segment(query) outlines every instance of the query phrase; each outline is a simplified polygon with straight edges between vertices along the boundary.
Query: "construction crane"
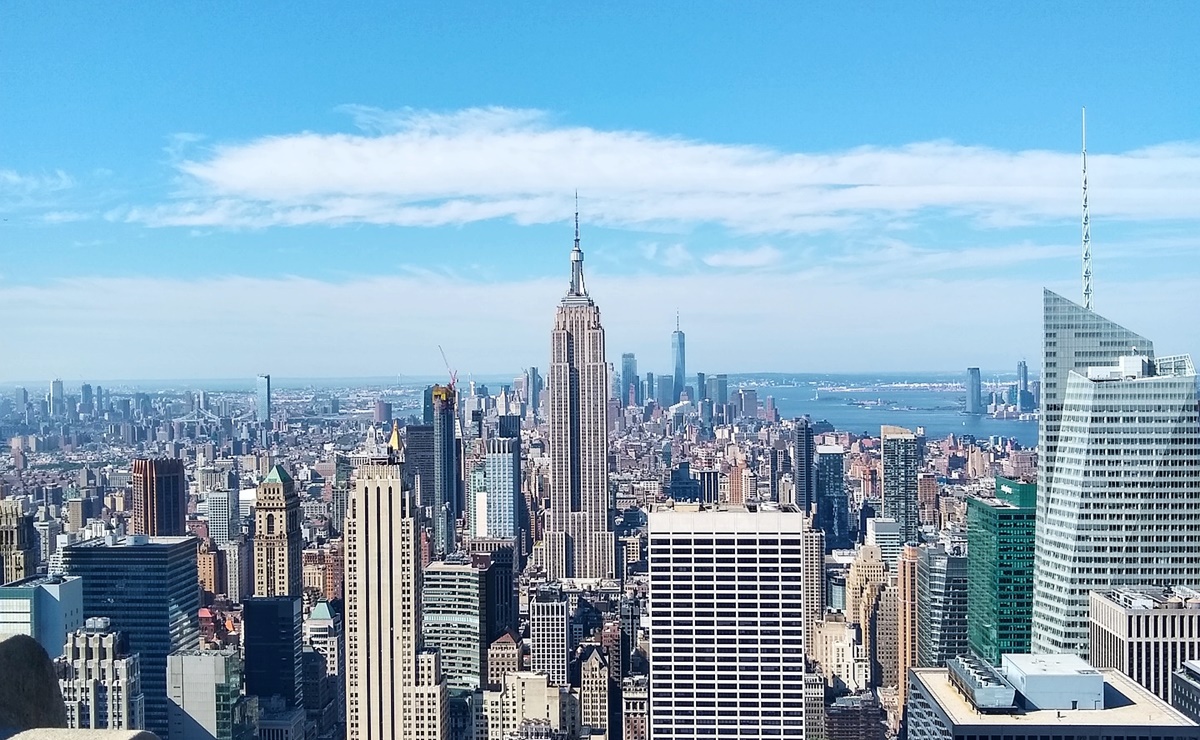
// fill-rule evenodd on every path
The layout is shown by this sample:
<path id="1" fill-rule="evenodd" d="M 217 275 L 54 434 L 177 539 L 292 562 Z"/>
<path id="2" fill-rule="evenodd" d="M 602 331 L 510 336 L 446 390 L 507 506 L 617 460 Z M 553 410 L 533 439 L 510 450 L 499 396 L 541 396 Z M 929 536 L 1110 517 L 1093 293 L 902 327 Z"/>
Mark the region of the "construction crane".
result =
<path id="1" fill-rule="evenodd" d="M 451 368 L 442 346 L 438 345 L 439 352 L 440 352 L 450 378 L 449 386 L 452 390 L 456 389 L 457 379 L 457 371 Z"/>

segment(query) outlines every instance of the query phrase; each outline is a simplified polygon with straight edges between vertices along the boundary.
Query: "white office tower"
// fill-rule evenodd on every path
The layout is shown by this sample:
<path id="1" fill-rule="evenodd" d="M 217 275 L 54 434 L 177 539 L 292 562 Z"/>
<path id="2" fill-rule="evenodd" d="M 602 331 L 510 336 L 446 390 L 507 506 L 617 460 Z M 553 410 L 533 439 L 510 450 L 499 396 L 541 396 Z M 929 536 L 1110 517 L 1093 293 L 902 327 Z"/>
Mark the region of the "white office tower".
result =
<path id="1" fill-rule="evenodd" d="M 530 666 L 532 671 L 548 675 L 551 685 L 560 686 L 568 685 L 568 657 L 570 624 L 569 613 L 569 601 L 559 588 L 541 587 L 529 604 L 531 648 L 530 653 Z"/>
<path id="2" fill-rule="evenodd" d="M 242 694 L 243 663 L 239 652 L 235 647 L 222 650 L 194 650 L 180 651 L 167 656 L 167 694 L 169 702 L 168 720 L 171 740 L 242 740 L 254 734 L 250 703 Z"/>
<path id="3" fill-rule="evenodd" d="M 514 538 L 518 536 L 518 515 L 521 497 L 520 438 L 490 438 L 484 443 L 485 455 L 481 471 L 482 485 L 472 487 L 481 492 L 474 497 L 474 519 L 473 536 L 483 538 Z"/>
<path id="4" fill-rule="evenodd" d="M 412 491 L 405 488 L 403 466 L 371 464 L 359 468 L 347 511 L 345 530 L 346 656 L 347 739 L 352 740 L 445 740 L 448 736 L 447 687 L 436 655 L 422 650 L 420 600 L 422 577 L 418 512 Z"/>
<path id="5" fill-rule="evenodd" d="M 239 494 L 235 491 L 212 491 L 207 494 L 209 536 L 217 547 L 223 547 L 240 534 L 240 513 Z"/>
<path id="6" fill-rule="evenodd" d="M 904 544 L 899 523 L 889 518 L 876 517 L 867 519 L 865 540 L 866 544 L 877 545 L 880 549 L 882 559 L 890 572 L 896 572 L 900 555 Z"/>
<path id="7" fill-rule="evenodd" d="M 605 337 L 598 308 L 586 290 L 583 275 L 583 254 L 580 248 L 577 226 L 575 245 L 571 255 L 572 274 L 568 292 L 559 305 L 551 338 L 552 352 L 547 388 L 549 403 L 549 449 L 551 460 L 551 502 L 547 527 L 545 564 L 550 578 L 598 579 L 615 577 L 614 542 L 608 519 L 607 421 L 608 367 L 605 357 Z"/>
<path id="8" fill-rule="evenodd" d="M 56 660 L 60 689 L 66 706 L 67 726 L 72 729 L 109 730 L 144 729 L 144 696 L 141 686 L 140 656 L 129 651 L 128 641 L 122 633 L 111 630 L 108 618 L 89 618 L 83 628 L 67 634 L 62 656 Z"/>
<path id="9" fill-rule="evenodd" d="M 686 510 L 666 510 L 649 513 L 650 635 L 650 738 L 736 737 L 741 738 L 804 738 L 804 671 L 803 515 L 795 510 L 708 510 L 693 506 Z"/>
<path id="10" fill-rule="evenodd" d="M 1041 468 L 1037 511 L 1032 641 L 1034 653 L 1073 653 L 1087 658 L 1089 639 L 1089 592 L 1129 585 L 1194 585 L 1200 570 L 1200 447 L 1195 368 L 1187 355 L 1154 359 L 1152 343 L 1048 291 L 1046 297 Z"/>

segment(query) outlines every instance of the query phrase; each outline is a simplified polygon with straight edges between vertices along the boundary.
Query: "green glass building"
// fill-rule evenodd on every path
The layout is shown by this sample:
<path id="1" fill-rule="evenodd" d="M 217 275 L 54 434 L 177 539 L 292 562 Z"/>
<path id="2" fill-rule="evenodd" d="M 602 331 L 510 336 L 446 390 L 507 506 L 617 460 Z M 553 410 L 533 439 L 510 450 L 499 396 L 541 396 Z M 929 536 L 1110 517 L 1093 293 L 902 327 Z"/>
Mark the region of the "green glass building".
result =
<path id="1" fill-rule="evenodd" d="M 968 642 L 971 650 L 997 666 L 1003 653 L 1030 653 L 1033 590 L 1036 484 L 996 477 L 995 498 L 969 498 L 967 507 L 968 569 Z"/>

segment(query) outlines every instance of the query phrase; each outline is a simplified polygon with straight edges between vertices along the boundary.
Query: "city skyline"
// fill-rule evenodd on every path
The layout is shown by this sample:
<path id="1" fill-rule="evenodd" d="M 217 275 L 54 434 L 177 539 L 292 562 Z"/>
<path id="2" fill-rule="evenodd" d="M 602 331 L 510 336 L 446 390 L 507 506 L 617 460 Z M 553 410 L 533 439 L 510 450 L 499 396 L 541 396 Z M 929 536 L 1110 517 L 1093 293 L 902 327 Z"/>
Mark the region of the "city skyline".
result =
<path id="1" fill-rule="evenodd" d="M 1079 294 L 1079 108 L 1087 104 L 1096 307 L 1139 325 L 1164 325 L 1162 340 L 1185 350 L 1197 346 L 1197 327 L 1168 320 L 1200 285 L 1200 275 L 1182 255 L 1195 251 L 1200 157 L 1190 102 L 1161 92 L 1195 77 L 1200 61 L 1185 32 L 1190 6 L 1157 17 L 1117 7 L 1089 16 L 960 8 L 952 12 L 770 8 L 762 13 L 678 14 L 671 6 L 563 11 L 516 24 L 517 15 L 490 9 L 433 44 L 415 28 L 449 27 L 454 8 L 347 9 L 336 32 L 318 40 L 291 19 L 270 18 L 272 34 L 254 33 L 269 18 L 198 13 L 193 5 L 109 15 L 90 10 L 52 20 L 7 3 L 0 66 L 14 97 L 0 115 L 0 309 L 23 317 L 4 333 L 4 379 L 59 377 L 161 378 L 246 376 L 270 366 L 280 376 L 344 376 L 344 357 L 386 325 L 389 301 L 439 306 L 439 322 L 404 322 L 397 348 L 380 348 L 354 374 L 430 374 L 440 370 L 439 344 L 481 374 L 528 365 L 544 354 L 545 315 L 564 285 L 555 270 L 577 188 L 596 299 L 608 307 L 609 346 L 661 368 L 676 307 L 689 334 L 692 366 L 731 372 L 1008 367 L 1013 356 L 1037 356 L 1037 289 Z M 82 345 L 140 347 L 146 333 L 221 337 L 224 353 L 196 340 L 162 353 L 75 352 Z M 955 342 L 920 343 L 877 317 L 902 304 L 932 336 L 955 336 Z M 1082 56 L 1014 30 L 1018 18 L 1054 37 L 1086 37 L 1106 54 Z M 208 77 L 172 52 L 183 47 L 212 62 L 234 85 L 163 84 Z M 780 295 L 803 296 L 806 320 L 776 342 Z M 980 326 L 997 315 L 1013 326 L 1002 348 Z M 59 53 L 72 76 L 23 61 Z M 86 62 L 96 53 L 111 61 L 103 75 Z M 711 38 L 713 50 L 682 43 L 685 38 Z M 149 21 L 159 29 L 152 40 L 135 31 Z M 393 89 L 379 89 L 373 78 L 403 80 Z M 523 74 L 490 74 L 494 62 Z M 117 88 L 104 107 L 87 102 Z M 897 57 L 913 72 L 895 78 Z M 318 353 L 297 334 L 320 338 Z M 940 53 L 913 56 L 913 44 Z M 924 105 L 949 95 L 956 105 Z M 559 64 L 583 52 L 587 63 Z"/>

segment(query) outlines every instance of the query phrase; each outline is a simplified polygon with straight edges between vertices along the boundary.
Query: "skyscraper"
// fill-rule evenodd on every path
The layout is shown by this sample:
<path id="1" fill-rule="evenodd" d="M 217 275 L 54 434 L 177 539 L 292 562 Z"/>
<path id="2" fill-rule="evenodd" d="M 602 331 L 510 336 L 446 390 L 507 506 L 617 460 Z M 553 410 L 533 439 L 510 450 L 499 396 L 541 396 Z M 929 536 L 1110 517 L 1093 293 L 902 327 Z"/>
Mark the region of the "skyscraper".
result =
<path id="1" fill-rule="evenodd" d="M 433 431 L 434 451 L 433 511 L 434 547 L 436 556 L 440 558 L 455 551 L 455 523 L 459 514 L 459 485 L 456 425 L 456 389 L 452 386 L 435 385 L 432 391 L 434 414 Z"/>
<path id="2" fill-rule="evenodd" d="M 111 622 L 106 618 L 92 618 L 87 620 L 84 627 L 67 634 L 61 656 L 55 661 L 61 690 L 67 711 L 67 726 L 72 729 L 115 730 L 141 729 L 145 726 L 144 703 L 139 656 L 130 652 L 128 642 L 122 633 L 111 630 Z"/>
<path id="3" fill-rule="evenodd" d="M 169 718 L 173 740 L 251 740 L 255 734 L 249 711 L 250 700 L 242 695 L 242 659 L 236 647 L 222 650 L 188 650 L 175 653 L 168 657 L 167 688 L 170 705 Z"/>
<path id="4" fill-rule="evenodd" d="M 437 653 L 422 650 L 421 584 L 422 580 L 419 511 L 400 465 L 366 465 L 359 468 L 347 514 L 345 540 L 347 740 L 411 740 L 448 737 L 448 696 Z"/>
<path id="5" fill-rule="evenodd" d="M 222 548 L 240 533 L 240 503 L 237 491 L 211 491 L 207 496 L 209 535 L 218 548 Z"/>
<path id="6" fill-rule="evenodd" d="M 980 415 L 984 413 L 984 407 L 982 393 L 982 386 L 980 368 L 976 367 L 967 368 L 968 379 L 966 390 L 966 413 L 973 415 Z"/>
<path id="7" fill-rule="evenodd" d="M 303 634 L 301 599 L 297 596 L 255 597 L 243 600 L 243 622 L 245 667 L 244 672 L 246 694 L 259 697 L 262 703 L 274 696 L 281 697 L 287 707 L 300 707 L 303 702 L 303 666 L 302 662 Z"/>
<path id="8" fill-rule="evenodd" d="M 546 566 L 551 578 L 601 578 L 615 575 L 614 538 L 609 528 L 607 387 L 604 333 L 598 308 L 587 292 L 583 272 L 583 253 L 580 247 L 577 226 L 575 244 L 571 254 L 571 278 L 568 291 L 559 305 L 551 338 L 551 364 L 549 374 L 549 449 L 551 460 L 551 503 L 545 538 L 547 545 Z"/>
<path id="9" fill-rule="evenodd" d="M 844 461 L 845 451 L 840 445 L 821 445 L 816 448 L 816 463 L 812 476 L 815 480 L 815 503 L 814 526 L 825 533 L 825 545 L 828 551 L 851 548 L 854 544 L 850 528 L 848 495 L 846 490 Z"/>
<path id="10" fill-rule="evenodd" d="M 178 537 L 186 534 L 186 482 L 182 460 L 169 458 L 157 459 L 133 459 L 131 479 L 134 515 L 131 521 L 130 533 L 158 537 Z"/>
<path id="11" fill-rule="evenodd" d="M 967 557 L 956 552 L 948 552 L 941 546 L 922 548 L 917 565 L 917 665 L 923 667 L 942 667 L 948 659 L 967 653 L 968 647 L 967 622 Z"/>
<path id="12" fill-rule="evenodd" d="M 83 578 L 83 614 L 85 618 L 108 617 L 112 630 L 122 632 L 128 641 L 129 652 L 139 655 L 144 702 L 145 728 L 165 739 L 170 740 L 166 680 L 167 657 L 173 652 L 198 648 L 200 591 L 197 579 L 197 537 L 165 537 L 151 538 L 141 535 L 90 539 L 64 548 L 64 567 L 67 574 Z"/>
<path id="13" fill-rule="evenodd" d="M 1028 367 L 1026 361 L 1024 360 L 1019 361 L 1017 366 L 1018 384 L 1018 389 L 1020 393 L 1028 392 L 1029 388 L 1028 373 Z"/>
<path id="14" fill-rule="evenodd" d="M 882 446 L 881 456 L 882 462 L 883 513 L 885 517 L 895 519 L 899 524 L 903 542 L 917 542 L 919 538 L 919 504 L 917 486 L 917 475 L 920 462 L 916 436 L 910 430 L 892 426 L 883 426 L 881 430 Z"/>
<path id="15" fill-rule="evenodd" d="M 650 655 L 650 737 L 733 737 L 731 732 L 709 723 L 724 718 L 736 728 L 738 738 L 804 738 L 805 617 L 803 515 L 794 510 L 657 511 L 649 514 Z"/>
<path id="16" fill-rule="evenodd" d="M 254 594 L 259 597 L 282 596 L 301 596 L 302 582 L 300 516 L 300 503 L 295 491 L 295 484 L 290 475 L 281 466 L 275 465 L 258 487 L 255 510 L 255 534 L 253 539 L 255 584 Z"/>
<path id="17" fill-rule="evenodd" d="M 452 560 L 432 563 L 424 570 L 421 589 L 423 638 L 427 647 L 439 650 L 448 688 L 473 691 L 484 687 L 488 641 L 487 584 L 487 569 L 480 570 L 468 557 L 455 556 Z M 482 563 L 489 565 L 485 555 Z"/>
<path id="18" fill-rule="evenodd" d="M 917 623 L 918 601 L 918 565 L 922 555 L 922 548 L 915 545 L 905 545 L 902 551 L 897 570 L 897 654 L 899 689 L 899 705 L 903 707 L 907 698 L 909 669 L 919 666 L 917 658 L 918 627 Z"/>
<path id="19" fill-rule="evenodd" d="M 673 379 L 673 393 L 670 403 L 678 402 L 686 384 L 685 337 L 679 326 L 679 319 L 677 314 L 677 323 L 676 330 L 672 333 L 671 342 L 674 374 Z"/>
<path id="20" fill-rule="evenodd" d="M 66 411 L 65 404 L 65 398 L 64 385 L 62 379 L 56 379 L 51 382 L 49 395 L 47 396 L 49 413 L 53 416 L 63 415 Z"/>
<path id="21" fill-rule="evenodd" d="M 258 421 L 265 424 L 270 423 L 272 411 L 271 386 L 271 378 L 269 374 L 262 374 L 257 376 L 256 381 L 256 416 Z"/>
<path id="22" fill-rule="evenodd" d="M 570 608 L 567 596 L 560 589 L 549 587 L 541 587 L 529 603 L 530 625 L 530 666 L 533 671 L 547 675 L 552 685 L 564 686 L 568 684 L 568 657 L 570 626 Z"/>
<path id="23" fill-rule="evenodd" d="M 1036 485 L 997 477 L 994 498 L 970 497 L 967 502 L 968 584 L 968 634 L 971 650 L 997 666 L 1003 654 L 1024 654 L 1030 651 L 1030 627 L 1032 615 L 1034 544 L 1036 501 Z"/>
<path id="24" fill-rule="evenodd" d="M 486 492 L 482 502 L 477 501 L 474 519 L 476 526 L 473 536 L 488 538 L 516 538 L 518 534 L 518 517 L 522 498 L 521 491 L 521 473 L 520 440 L 516 438 L 492 438 L 485 441 L 484 475 Z"/>
<path id="25" fill-rule="evenodd" d="M 21 501 L 17 500 L 0 501 L 0 574 L 5 585 L 34 575 L 38 564 L 36 533 L 32 516 L 24 513 Z"/>
<path id="26" fill-rule="evenodd" d="M 1196 371 L 1189 356 L 1154 357 L 1152 342 L 1046 290 L 1043 404 L 1037 507 L 1032 652 L 1069 652 L 1088 657 L 1088 592 L 1126 585 L 1195 585 L 1200 564 L 1200 452 L 1200 424 L 1197 419 Z"/>
<path id="27" fill-rule="evenodd" d="M 619 399 L 623 405 L 642 405 L 641 380 L 638 374 L 636 356 L 632 353 L 626 353 L 622 355 L 621 388 Z"/>
<path id="28" fill-rule="evenodd" d="M 647 401 L 653 400 L 657 402 L 660 398 L 656 386 L 654 373 L 648 372 L 645 375 L 645 380 L 643 386 L 643 403 Z"/>
<path id="29" fill-rule="evenodd" d="M 804 514 L 811 514 L 816 500 L 817 483 L 816 478 L 816 450 L 811 422 L 807 417 L 800 417 L 795 423 L 792 453 L 794 492 L 794 503 Z"/>

